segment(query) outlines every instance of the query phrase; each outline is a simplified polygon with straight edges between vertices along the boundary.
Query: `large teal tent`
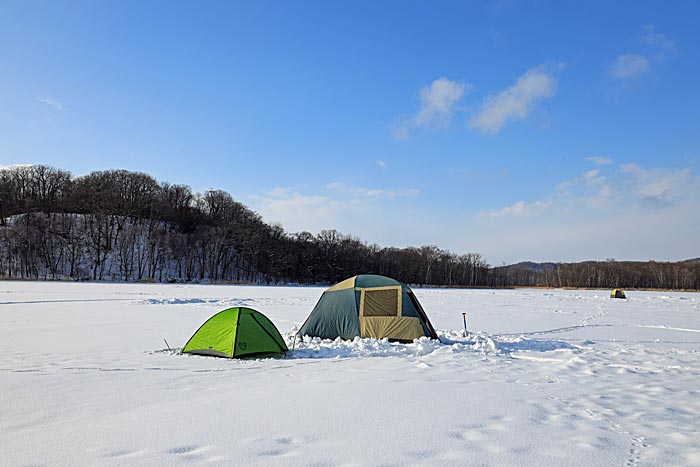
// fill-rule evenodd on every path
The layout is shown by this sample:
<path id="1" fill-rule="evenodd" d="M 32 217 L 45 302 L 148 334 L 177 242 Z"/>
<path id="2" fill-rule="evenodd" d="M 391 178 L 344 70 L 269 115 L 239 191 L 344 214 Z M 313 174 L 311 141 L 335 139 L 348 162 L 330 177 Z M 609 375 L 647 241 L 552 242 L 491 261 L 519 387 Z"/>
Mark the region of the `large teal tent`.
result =
<path id="1" fill-rule="evenodd" d="M 377 275 L 358 275 L 345 280 L 326 290 L 299 331 L 299 335 L 334 339 L 338 337 L 345 339 L 351 339 L 355 337 L 387 338 L 394 341 L 409 342 L 418 337 L 425 336 L 437 339 L 437 335 L 420 304 L 411 290 L 407 285 L 393 279 Z"/>
<path id="2" fill-rule="evenodd" d="M 182 352 L 187 353 L 231 358 L 252 357 L 268 357 L 283 356 L 288 349 L 283 339 L 274 324 L 263 314 L 253 309 L 242 307 L 237 307 L 224 310 L 209 318 L 195 333 L 184 346 Z"/>

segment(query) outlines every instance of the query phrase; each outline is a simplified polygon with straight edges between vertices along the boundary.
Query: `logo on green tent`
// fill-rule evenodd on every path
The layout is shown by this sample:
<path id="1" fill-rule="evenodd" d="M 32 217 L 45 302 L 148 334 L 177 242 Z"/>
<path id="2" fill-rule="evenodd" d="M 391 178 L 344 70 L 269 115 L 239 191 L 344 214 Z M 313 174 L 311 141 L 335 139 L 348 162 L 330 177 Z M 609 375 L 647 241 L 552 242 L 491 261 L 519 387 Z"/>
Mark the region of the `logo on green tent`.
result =
<path id="1" fill-rule="evenodd" d="M 245 351 L 247 347 L 247 343 L 245 342 L 239 342 L 238 345 L 239 349 Z"/>

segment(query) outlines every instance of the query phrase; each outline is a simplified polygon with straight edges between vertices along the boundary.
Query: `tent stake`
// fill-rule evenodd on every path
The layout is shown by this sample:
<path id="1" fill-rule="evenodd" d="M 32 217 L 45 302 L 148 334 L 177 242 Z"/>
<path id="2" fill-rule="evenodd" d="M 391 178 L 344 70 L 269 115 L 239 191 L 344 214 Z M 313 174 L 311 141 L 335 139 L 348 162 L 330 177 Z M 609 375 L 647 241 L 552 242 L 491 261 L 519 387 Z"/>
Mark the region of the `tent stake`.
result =
<path id="1" fill-rule="evenodd" d="M 166 339 L 164 337 L 164 341 L 169 351 L 173 351 L 172 350 L 169 345 Z"/>

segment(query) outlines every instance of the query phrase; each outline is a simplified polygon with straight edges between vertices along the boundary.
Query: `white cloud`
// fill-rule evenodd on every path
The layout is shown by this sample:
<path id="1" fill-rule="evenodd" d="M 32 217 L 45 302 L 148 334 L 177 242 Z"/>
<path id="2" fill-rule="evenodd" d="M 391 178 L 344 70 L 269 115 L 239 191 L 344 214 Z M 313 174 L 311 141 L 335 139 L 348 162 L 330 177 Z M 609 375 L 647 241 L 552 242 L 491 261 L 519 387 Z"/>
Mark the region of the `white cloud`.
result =
<path id="1" fill-rule="evenodd" d="M 376 160 L 376 162 L 379 168 L 383 170 L 387 168 L 388 165 L 387 164 L 384 160 Z"/>
<path id="2" fill-rule="evenodd" d="M 488 211 L 487 215 L 491 217 L 527 216 L 530 216 L 541 212 L 551 205 L 551 202 L 547 201 L 537 201 L 533 203 L 526 203 L 521 200 L 498 210 Z"/>
<path id="3" fill-rule="evenodd" d="M 650 71 L 651 67 L 650 63 L 647 58 L 642 55 L 634 54 L 621 54 L 616 59 L 611 68 L 611 76 L 616 79 L 621 80 L 636 78 L 644 75 Z"/>
<path id="4" fill-rule="evenodd" d="M 55 110 L 59 111 L 63 111 L 65 108 L 63 104 L 57 100 L 50 96 L 39 100 L 41 102 L 51 107 Z"/>
<path id="5" fill-rule="evenodd" d="M 610 158 L 606 157 L 594 156 L 590 156 L 592 157 L 587 157 L 585 160 L 592 163 L 592 164 L 597 165 L 599 166 L 612 164 L 613 161 Z"/>
<path id="6" fill-rule="evenodd" d="M 415 196 L 421 193 L 419 189 L 402 189 L 398 190 L 390 189 L 380 189 L 350 186 L 339 182 L 334 182 L 327 185 L 326 189 L 333 192 L 349 195 L 358 198 L 393 199 L 402 196 Z"/>
<path id="7" fill-rule="evenodd" d="M 450 80 L 443 77 L 433 81 L 429 86 L 424 87 L 419 90 L 420 105 L 418 111 L 412 115 L 403 115 L 398 118 L 393 130 L 394 136 L 399 139 L 408 139 L 414 129 L 436 125 L 447 125 L 455 109 L 457 103 L 471 88 L 470 84 Z"/>
<path id="8" fill-rule="evenodd" d="M 495 95 L 488 97 L 482 106 L 481 110 L 469 121 L 469 126 L 487 133 L 495 134 L 499 132 L 508 121 L 525 119 L 537 102 L 553 96 L 557 89 L 557 81 L 553 74 L 542 67 L 536 67 L 527 71 L 519 77 L 515 84 Z"/>

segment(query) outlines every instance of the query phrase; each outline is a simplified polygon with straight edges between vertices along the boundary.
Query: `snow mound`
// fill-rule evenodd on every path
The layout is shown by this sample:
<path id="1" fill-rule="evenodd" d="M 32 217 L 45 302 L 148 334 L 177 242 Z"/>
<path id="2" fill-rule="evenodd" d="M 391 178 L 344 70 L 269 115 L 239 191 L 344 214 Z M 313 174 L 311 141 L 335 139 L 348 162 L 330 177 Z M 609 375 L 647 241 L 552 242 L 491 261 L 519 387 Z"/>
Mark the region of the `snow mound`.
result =
<path id="1" fill-rule="evenodd" d="M 343 358 L 420 357 L 433 355 L 437 356 L 450 355 L 454 358 L 484 354 L 510 357 L 515 353 L 562 351 L 569 352 L 581 352 L 583 347 L 552 339 L 531 339 L 524 336 L 515 337 L 505 336 L 493 336 L 483 332 L 470 334 L 466 339 L 461 332 L 450 330 L 438 330 L 439 340 L 422 337 L 406 344 L 395 342 L 390 342 L 386 339 L 363 338 L 357 337 L 352 340 L 337 339 L 333 340 L 307 336 L 295 338 L 295 329 L 283 336 L 290 350 L 286 357 L 296 359 Z"/>

